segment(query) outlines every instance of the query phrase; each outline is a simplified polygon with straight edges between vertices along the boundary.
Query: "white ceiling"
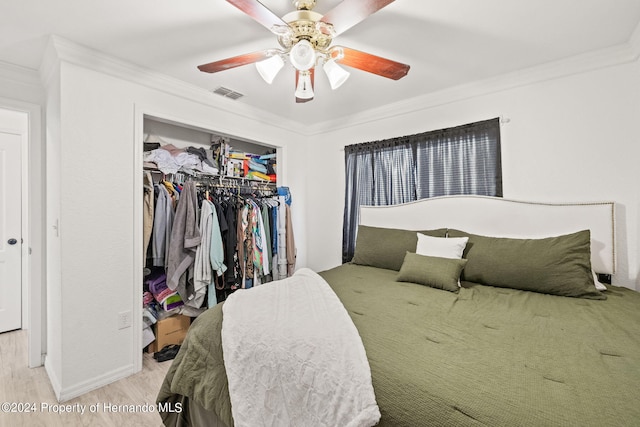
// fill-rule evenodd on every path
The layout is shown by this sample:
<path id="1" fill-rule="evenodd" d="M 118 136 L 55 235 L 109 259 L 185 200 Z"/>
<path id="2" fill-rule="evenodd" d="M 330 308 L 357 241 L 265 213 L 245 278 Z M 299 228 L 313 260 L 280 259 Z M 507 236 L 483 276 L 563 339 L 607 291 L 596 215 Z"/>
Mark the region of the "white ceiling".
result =
<path id="1" fill-rule="evenodd" d="M 336 91 L 331 90 L 323 73 L 316 75 L 316 95 L 313 101 L 302 105 L 294 102 L 294 71 L 287 67 L 276 78 L 272 85 L 265 84 L 252 64 L 214 74 L 199 73 L 197 65 L 241 54 L 278 46 L 275 37 L 265 28 L 224 0 L 90 0 L 0 0 L 0 61 L 38 70 L 49 34 L 54 34 L 121 59 L 182 80 L 209 90 L 224 86 L 246 95 L 237 101 L 295 121 L 324 122 L 421 95 L 496 76 L 627 43 L 640 23 L 640 0 L 398 0 L 334 39 L 335 43 L 411 65 L 408 76 L 396 82 L 352 68 L 350 79 Z M 290 0 L 262 0 L 263 4 L 280 17 L 293 9 Z M 326 13 L 340 0 L 318 0 L 317 12 Z"/>

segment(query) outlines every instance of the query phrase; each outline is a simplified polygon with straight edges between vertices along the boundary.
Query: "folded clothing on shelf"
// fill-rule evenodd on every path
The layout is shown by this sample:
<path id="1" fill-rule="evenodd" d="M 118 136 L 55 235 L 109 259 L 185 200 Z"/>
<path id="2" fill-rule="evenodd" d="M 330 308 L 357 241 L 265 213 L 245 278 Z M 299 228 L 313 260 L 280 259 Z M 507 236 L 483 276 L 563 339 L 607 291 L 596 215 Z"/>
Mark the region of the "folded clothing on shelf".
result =
<path id="1" fill-rule="evenodd" d="M 259 179 L 265 181 L 271 181 L 271 178 L 267 175 L 263 173 L 255 171 L 251 171 L 247 174 L 247 178 L 252 179 Z"/>
<path id="2" fill-rule="evenodd" d="M 258 162 L 253 159 L 252 159 L 248 161 L 249 169 L 253 171 L 261 172 L 266 174 L 267 170 L 266 166 Z"/>
<path id="3" fill-rule="evenodd" d="M 163 272 L 156 272 L 151 274 L 145 282 L 148 286 L 156 301 L 161 304 L 164 310 L 168 311 L 183 305 L 184 304 L 176 290 L 169 289 L 166 284 L 166 274 Z"/>

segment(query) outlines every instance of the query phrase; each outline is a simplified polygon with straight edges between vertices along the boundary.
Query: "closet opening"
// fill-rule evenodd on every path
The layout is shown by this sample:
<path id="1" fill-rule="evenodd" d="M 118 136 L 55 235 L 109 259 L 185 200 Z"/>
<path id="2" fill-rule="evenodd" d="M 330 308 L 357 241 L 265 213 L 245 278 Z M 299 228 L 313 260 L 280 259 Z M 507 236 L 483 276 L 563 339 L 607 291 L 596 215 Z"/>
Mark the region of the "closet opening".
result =
<path id="1" fill-rule="evenodd" d="M 282 153 L 279 146 L 243 139 L 222 133 L 144 114 L 141 127 L 136 134 L 139 139 L 139 189 L 142 197 L 136 198 L 138 225 L 135 249 L 138 268 L 135 287 L 134 338 L 139 345 L 136 371 L 141 370 L 144 353 L 151 353 L 159 361 L 173 358 L 193 319 L 240 288 L 248 288 L 286 277 L 294 271 L 286 250 L 295 257 L 295 247 L 287 232 L 287 222 L 290 218 L 287 202 L 290 198 L 287 187 L 279 187 L 278 163 Z"/>

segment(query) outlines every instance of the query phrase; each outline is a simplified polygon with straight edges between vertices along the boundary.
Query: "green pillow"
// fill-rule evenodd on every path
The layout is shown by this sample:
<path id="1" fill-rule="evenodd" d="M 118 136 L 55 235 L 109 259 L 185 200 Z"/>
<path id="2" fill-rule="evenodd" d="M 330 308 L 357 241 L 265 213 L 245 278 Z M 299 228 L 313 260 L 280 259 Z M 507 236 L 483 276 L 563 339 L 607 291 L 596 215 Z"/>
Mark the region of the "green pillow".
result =
<path id="1" fill-rule="evenodd" d="M 510 288 L 556 295 L 594 299 L 607 299 L 604 295 L 595 288 L 591 271 L 590 252 L 590 230 L 585 230 L 566 235 L 539 239 L 520 239 L 491 237 L 476 235 L 457 230 L 448 230 L 449 237 L 469 237 L 463 256 L 468 262 L 462 275 L 462 280 L 498 287 Z"/>
<path id="2" fill-rule="evenodd" d="M 397 277 L 396 281 L 415 283 L 453 292 L 458 292 L 459 288 L 458 283 L 461 273 L 468 261 L 464 259 L 457 259 L 436 257 L 420 255 L 415 253 L 407 252 L 404 261 Z"/>
<path id="3" fill-rule="evenodd" d="M 398 271 L 402 265 L 407 251 L 412 252 L 416 252 L 417 240 L 417 231 L 372 227 L 361 225 L 358 228 L 355 251 L 352 263 L 360 265 L 370 266 Z M 445 237 L 446 233 L 446 229 L 419 231 L 420 233 L 435 237 Z"/>

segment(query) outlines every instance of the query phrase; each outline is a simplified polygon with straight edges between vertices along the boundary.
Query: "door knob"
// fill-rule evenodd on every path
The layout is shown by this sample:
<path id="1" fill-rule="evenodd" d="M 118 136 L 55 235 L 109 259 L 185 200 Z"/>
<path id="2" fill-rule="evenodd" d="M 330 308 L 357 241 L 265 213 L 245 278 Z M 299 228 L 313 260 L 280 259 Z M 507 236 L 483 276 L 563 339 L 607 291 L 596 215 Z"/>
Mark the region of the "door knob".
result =
<path id="1" fill-rule="evenodd" d="M 15 245 L 17 242 L 18 241 L 14 238 L 12 238 L 8 240 L 8 244 L 11 245 Z"/>

